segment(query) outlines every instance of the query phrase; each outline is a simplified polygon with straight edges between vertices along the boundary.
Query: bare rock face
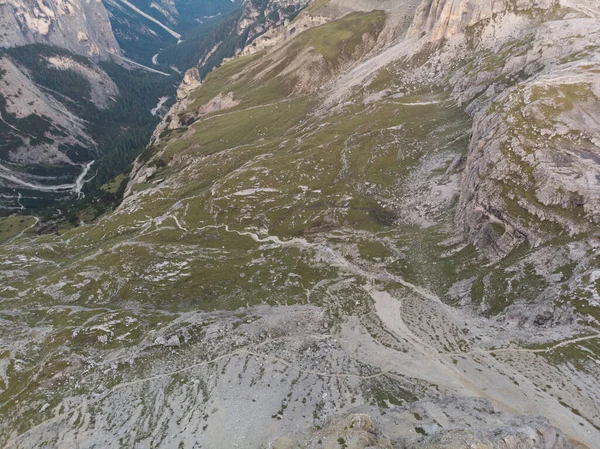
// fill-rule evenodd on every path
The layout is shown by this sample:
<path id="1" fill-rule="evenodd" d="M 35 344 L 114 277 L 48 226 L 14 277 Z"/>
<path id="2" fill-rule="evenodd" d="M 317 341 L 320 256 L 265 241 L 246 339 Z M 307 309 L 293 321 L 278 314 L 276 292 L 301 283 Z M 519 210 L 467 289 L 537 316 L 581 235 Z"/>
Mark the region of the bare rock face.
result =
<path id="1" fill-rule="evenodd" d="M 93 146 L 93 141 L 87 134 L 85 130 L 85 123 L 71 114 L 52 96 L 45 92 L 35 84 L 24 70 L 16 65 L 9 58 L 0 58 L 0 70 L 4 73 L 0 82 L 0 89 L 5 102 L 6 113 L 13 115 L 18 119 L 34 116 L 44 117 L 51 122 L 54 128 L 58 130 L 69 130 L 68 133 L 53 133 L 51 128 L 46 135 L 47 139 L 36 139 L 16 127 L 10 129 L 3 138 L 8 138 L 12 134 L 21 140 L 22 144 L 8 154 L 10 161 L 23 164 L 73 164 L 64 152 L 58 149 L 65 145 L 82 146 Z M 65 64 L 69 61 L 74 64 L 75 62 L 64 58 L 60 64 Z M 16 172 L 13 176 L 18 180 L 20 175 Z"/>
<path id="2" fill-rule="evenodd" d="M 87 56 L 95 60 L 107 60 L 113 55 L 120 55 L 120 50 L 113 34 L 106 9 L 100 0 L 86 0 L 82 1 L 70 0 L 9 0 L 0 5 L 0 27 L 2 34 L 0 41 L 0 47 L 11 47 L 35 43 L 39 43 L 56 46 L 67 49 L 75 53 Z"/>
<path id="3" fill-rule="evenodd" d="M 426 0 L 421 3 L 416 12 L 414 21 L 408 33 L 409 37 L 427 34 L 433 40 L 447 39 L 463 31 L 468 27 L 491 18 L 495 14 L 508 11 L 523 11 L 535 8 L 545 9 L 552 6 L 553 0 L 520 0 L 516 1 L 502 0 L 486 0 L 482 1 L 464 0 Z"/>
<path id="4" fill-rule="evenodd" d="M 186 71 L 182 81 L 177 90 L 177 101 L 171 108 L 163 120 L 158 125 L 154 131 L 152 138 L 154 142 L 160 140 L 160 135 L 167 130 L 179 128 L 181 125 L 181 121 L 180 114 L 188 108 L 189 104 L 189 99 L 188 97 L 190 93 L 202 86 L 202 81 L 197 67 L 193 67 L 187 71 Z M 217 106 L 213 105 L 212 110 L 217 110 Z"/>
<path id="5" fill-rule="evenodd" d="M 596 119 L 600 110 L 600 99 L 598 66 L 600 61 L 595 53 L 584 50 L 586 46 L 600 44 L 600 26 L 595 20 L 574 18 L 546 23 L 527 41 L 526 35 L 521 35 L 523 45 L 520 56 L 512 56 L 484 76 L 457 76 L 461 99 L 471 89 L 481 92 L 471 103 L 474 116 L 473 134 L 463 179 L 458 222 L 468 240 L 483 249 L 492 258 L 504 256 L 518 244 L 526 242 L 535 247 L 557 233 L 578 234 L 589 231 L 600 219 L 600 174 L 598 162 L 600 158 L 600 128 Z M 502 85 L 500 78 L 510 80 L 511 86 Z"/>
<path id="6" fill-rule="evenodd" d="M 600 105 L 598 95 L 584 79 L 597 78 L 595 73 L 582 74 L 577 78 L 568 79 L 541 77 L 538 82 L 523 86 L 518 90 L 505 93 L 498 101 L 504 101 L 504 110 L 495 113 L 483 112 L 476 116 L 470 154 L 464 175 L 459 220 L 466 235 L 480 246 L 494 245 L 500 257 L 517 243 L 526 241 L 535 246 L 547 238 L 545 231 L 551 230 L 553 224 L 570 234 L 584 233 L 599 220 L 600 189 L 598 161 L 600 154 L 594 142 L 598 140 L 598 128 L 586 126 L 584 118 L 596 115 Z M 517 133 L 520 126 L 531 133 Z M 493 223 L 501 226 L 494 232 Z"/>
<path id="7" fill-rule="evenodd" d="M 177 94 L 177 100 L 181 100 L 185 98 L 191 91 L 201 86 L 202 83 L 198 69 L 194 67 L 186 71 L 183 80 L 178 89 Z"/>
<path id="8" fill-rule="evenodd" d="M 290 12 L 298 12 L 307 6 L 311 0 L 275 0 L 261 1 L 249 0 L 246 4 L 243 12 L 237 26 L 237 35 L 246 35 L 246 45 L 238 49 L 237 55 L 245 55 L 252 54 L 275 45 L 285 40 L 291 36 L 288 32 L 288 28 L 294 28 L 290 24 Z"/>
<path id="9" fill-rule="evenodd" d="M 572 235 L 588 232 L 600 220 L 598 159 L 600 155 L 598 116 L 599 106 L 597 49 L 600 44 L 599 35 L 598 8 L 585 0 L 572 0 L 560 2 L 522 0 L 518 1 L 424 0 L 417 9 L 414 21 L 406 35 L 416 41 L 429 60 L 416 78 L 438 77 L 440 84 L 452 90 L 452 96 L 473 118 L 472 136 L 461 184 L 457 223 L 461 234 L 492 260 L 501 259 L 520 244 L 525 243 L 535 247 L 562 233 Z"/>

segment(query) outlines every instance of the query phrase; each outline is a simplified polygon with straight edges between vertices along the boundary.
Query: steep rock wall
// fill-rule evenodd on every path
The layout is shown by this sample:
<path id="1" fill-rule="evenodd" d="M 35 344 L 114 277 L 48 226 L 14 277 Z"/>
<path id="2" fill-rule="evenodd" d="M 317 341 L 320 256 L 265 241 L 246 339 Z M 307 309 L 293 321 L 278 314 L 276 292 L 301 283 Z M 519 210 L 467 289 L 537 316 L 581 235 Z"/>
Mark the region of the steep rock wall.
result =
<path id="1" fill-rule="evenodd" d="M 108 14 L 101 0 L 8 0 L 0 4 L 0 47 L 12 47 L 36 43 L 52 45 L 67 49 L 75 53 L 90 57 L 95 60 L 105 60 L 120 53 L 119 47 L 116 41 L 108 18 Z"/>

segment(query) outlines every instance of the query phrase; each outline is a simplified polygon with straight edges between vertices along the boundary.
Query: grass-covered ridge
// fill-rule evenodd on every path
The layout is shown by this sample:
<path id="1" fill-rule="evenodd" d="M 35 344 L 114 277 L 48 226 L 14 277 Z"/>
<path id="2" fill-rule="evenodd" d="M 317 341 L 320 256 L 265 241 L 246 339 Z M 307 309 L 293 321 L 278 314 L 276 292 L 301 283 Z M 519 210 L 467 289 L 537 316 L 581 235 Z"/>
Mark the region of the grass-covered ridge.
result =
<path id="1" fill-rule="evenodd" d="M 241 101 L 240 108 L 269 103 L 281 99 L 299 90 L 306 92 L 313 91 L 338 71 L 344 63 L 350 64 L 365 55 L 374 43 L 382 29 L 386 14 L 379 11 L 369 13 L 353 13 L 335 21 L 303 32 L 283 46 L 272 51 L 260 53 L 235 59 L 216 69 L 207 76 L 202 87 L 191 94 L 187 111 L 192 113 L 220 94 L 232 93 L 233 97 Z"/>

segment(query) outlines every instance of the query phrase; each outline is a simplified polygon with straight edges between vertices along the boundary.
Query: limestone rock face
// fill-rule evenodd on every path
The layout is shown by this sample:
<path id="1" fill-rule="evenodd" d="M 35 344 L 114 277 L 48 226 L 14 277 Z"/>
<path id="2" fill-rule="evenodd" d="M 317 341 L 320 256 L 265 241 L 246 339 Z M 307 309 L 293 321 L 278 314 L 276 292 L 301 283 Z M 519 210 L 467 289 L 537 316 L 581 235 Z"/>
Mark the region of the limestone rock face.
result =
<path id="1" fill-rule="evenodd" d="M 189 92 L 201 86 L 202 82 L 201 81 L 199 72 L 197 68 L 193 67 L 186 72 L 183 80 L 178 89 L 177 94 L 177 100 L 181 100 L 187 96 Z"/>
<path id="2" fill-rule="evenodd" d="M 484 0 L 480 1 L 470 0 L 424 0 L 417 9 L 413 23 L 408 33 L 409 36 L 417 36 L 421 34 L 427 34 L 433 40 L 447 39 L 463 31 L 468 27 L 491 18 L 494 14 L 512 10 L 527 10 L 533 8 L 545 9 L 552 6 L 552 0 L 519 0 L 515 2 L 507 0 Z"/>
<path id="3" fill-rule="evenodd" d="M 0 4 L 0 28 L 2 32 L 0 39 L 0 47 L 11 47 L 29 44 L 38 43 L 57 46 L 91 58 L 95 60 L 107 60 L 113 55 L 120 55 L 120 50 L 113 33 L 106 9 L 100 0 L 51 0 L 47 1 L 39 0 L 9 0 Z"/>
<path id="4" fill-rule="evenodd" d="M 498 99 L 506 105 L 502 111 L 491 113 L 483 111 L 476 116 L 470 152 L 463 178 L 459 222 L 470 240 L 484 247 L 491 243 L 500 256 L 520 242 L 526 241 L 535 246 L 546 240 L 545 226 L 557 225 L 570 234 L 585 232 L 599 220 L 600 193 L 598 160 L 600 153 L 596 144 L 598 137 L 598 127 L 586 126 L 585 117 L 595 116 L 600 106 L 598 93 L 591 89 L 585 79 L 596 78 L 596 73 L 582 73 L 579 77 L 567 79 L 542 77 L 535 83 L 523 86 L 518 90 L 507 92 Z M 574 105 L 563 104 L 568 92 L 580 91 Z M 556 97 L 534 98 L 540 92 L 555 92 Z M 500 233 L 492 231 L 489 225 L 495 222 L 504 228 Z M 531 134 L 517 134 L 519 126 L 525 126 Z"/>
<path id="5" fill-rule="evenodd" d="M 458 217 L 459 226 L 469 241 L 476 244 L 493 257 L 502 257 L 522 241 L 536 247 L 558 232 L 574 235 L 589 231 L 600 219 L 600 175 L 598 163 L 600 156 L 598 116 L 600 99 L 598 66 L 600 62 L 596 53 L 585 51 L 586 46 L 600 45 L 600 24 L 594 19 L 568 18 L 545 23 L 534 34 L 522 33 L 511 43 L 521 49 L 496 66 L 472 76 L 460 70 L 453 78 L 457 101 L 466 103 L 474 118 L 473 132 L 465 171 L 463 177 Z"/>
<path id="6" fill-rule="evenodd" d="M 475 1 L 467 0 L 423 0 L 419 6 L 407 36 L 419 50 L 408 50 L 426 57 L 427 62 L 416 70 L 406 72 L 418 82 L 433 78 L 446 89 L 451 88 L 453 97 L 473 118 L 472 135 L 461 184 L 457 223 L 461 234 L 490 258 L 498 261 L 522 242 L 537 247 L 557 234 L 574 235 L 590 231 L 599 219 L 598 159 L 600 152 L 597 117 L 599 108 L 597 52 L 591 50 L 599 46 L 600 8 L 586 0 L 566 0 L 561 2 L 520 0 L 516 2 L 504 0 Z"/>

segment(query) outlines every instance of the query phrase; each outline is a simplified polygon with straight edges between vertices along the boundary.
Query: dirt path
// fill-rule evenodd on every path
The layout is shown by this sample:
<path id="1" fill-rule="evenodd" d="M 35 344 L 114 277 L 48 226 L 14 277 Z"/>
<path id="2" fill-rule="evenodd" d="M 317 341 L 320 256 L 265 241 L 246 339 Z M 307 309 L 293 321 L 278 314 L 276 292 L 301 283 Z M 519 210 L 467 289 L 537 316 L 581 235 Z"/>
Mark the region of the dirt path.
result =
<path id="1" fill-rule="evenodd" d="M 536 353 L 548 353 L 558 348 L 584 341 L 587 341 L 600 338 L 600 334 L 592 335 L 565 340 L 547 348 L 534 349 L 524 348 L 502 348 L 486 350 L 482 349 L 478 349 L 462 352 L 452 352 L 440 353 L 441 355 L 448 356 L 456 356 L 476 354 L 487 354 L 507 352 Z"/>
<path id="2" fill-rule="evenodd" d="M 2 244 L 6 245 L 16 240 L 24 235 L 24 233 L 33 228 L 41 221 L 38 217 L 34 217 L 35 221 L 36 222 L 24 229 L 18 234 Z"/>

